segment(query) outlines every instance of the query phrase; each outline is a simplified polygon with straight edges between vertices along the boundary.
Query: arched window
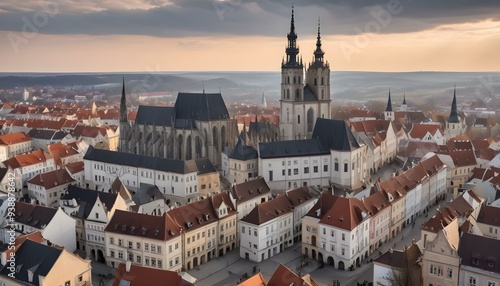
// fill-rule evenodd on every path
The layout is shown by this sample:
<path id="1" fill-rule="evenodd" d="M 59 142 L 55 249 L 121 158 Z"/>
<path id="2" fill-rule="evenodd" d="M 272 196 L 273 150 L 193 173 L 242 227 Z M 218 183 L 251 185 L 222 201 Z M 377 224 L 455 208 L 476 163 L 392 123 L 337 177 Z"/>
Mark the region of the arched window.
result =
<path id="1" fill-rule="evenodd" d="M 300 124 L 300 115 L 298 115 L 297 118 L 297 123 Z"/>
<path id="2" fill-rule="evenodd" d="M 289 99 L 290 99 L 290 89 L 287 89 L 287 94 L 286 98 Z"/>
<path id="3" fill-rule="evenodd" d="M 321 93 L 321 99 L 324 99 L 324 91 L 322 88 Z"/>
<path id="4" fill-rule="evenodd" d="M 298 76 L 298 84 L 301 84 L 301 78 L 302 77 Z"/>
<path id="5" fill-rule="evenodd" d="M 312 132 L 313 131 L 314 121 L 314 112 L 312 108 L 308 108 L 310 109 L 307 112 L 307 128 L 308 132 Z"/>
<path id="6" fill-rule="evenodd" d="M 300 93 L 299 89 L 296 89 L 296 91 L 295 98 L 298 99 L 300 98 Z"/>
<path id="7" fill-rule="evenodd" d="M 287 107 L 287 122 L 289 122 L 290 121 L 289 116 L 289 110 Z"/>
<path id="8" fill-rule="evenodd" d="M 317 78 L 314 78 L 314 84 L 316 87 L 317 83 Z"/>
<path id="9" fill-rule="evenodd" d="M 322 76 L 321 81 L 321 85 L 324 85 L 324 78 Z"/>
<path id="10" fill-rule="evenodd" d="M 294 75 L 293 80 L 293 84 L 296 84 L 296 77 Z"/>
<path id="11" fill-rule="evenodd" d="M 287 79 L 287 83 L 290 84 L 290 77 L 288 75 Z"/>

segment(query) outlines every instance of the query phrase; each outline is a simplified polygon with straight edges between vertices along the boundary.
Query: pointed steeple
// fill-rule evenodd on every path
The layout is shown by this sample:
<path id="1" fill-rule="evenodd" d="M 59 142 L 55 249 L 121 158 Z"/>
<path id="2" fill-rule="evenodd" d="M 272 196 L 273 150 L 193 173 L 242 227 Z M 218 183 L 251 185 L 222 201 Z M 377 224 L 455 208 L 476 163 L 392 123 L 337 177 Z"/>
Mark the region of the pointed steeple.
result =
<path id="1" fill-rule="evenodd" d="M 324 54 L 326 54 L 322 51 L 321 47 L 322 45 L 321 41 L 320 22 L 320 18 L 318 18 L 318 30 L 317 35 L 316 50 L 314 51 L 315 61 L 316 62 L 323 62 Z"/>
<path id="2" fill-rule="evenodd" d="M 125 81 L 123 76 L 122 91 L 122 92 L 120 104 L 120 122 L 126 123 L 127 121 L 128 123 L 128 115 L 126 103 L 125 85 Z"/>
<path id="3" fill-rule="evenodd" d="M 452 104 L 451 109 L 450 116 L 448 120 L 448 123 L 460 123 L 457 110 L 456 93 L 456 85 L 454 88 L 454 92 Z"/>
<path id="4" fill-rule="evenodd" d="M 294 7 L 292 4 L 292 13 L 291 18 L 290 31 L 287 35 L 288 43 L 288 45 L 286 49 L 286 56 L 287 54 L 286 61 L 284 65 L 284 66 L 288 67 L 292 67 L 299 66 L 297 56 L 299 52 L 296 41 L 298 37 L 295 31 L 294 14 Z"/>
<path id="5" fill-rule="evenodd" d="M 385 111 L 387 112 L 391 112 L 393 111 L 392 107 L 391 96 L 390 90 L 389 88 L 389 92 L 388 99 L 386 109 Z"/>
<path id="6" fill-rule="evenodd" d="M 407 105 L 405 96 L 405 92 L 404 94 L 404 96 L 403 103 L 401 104 L 406 105 Z"/>

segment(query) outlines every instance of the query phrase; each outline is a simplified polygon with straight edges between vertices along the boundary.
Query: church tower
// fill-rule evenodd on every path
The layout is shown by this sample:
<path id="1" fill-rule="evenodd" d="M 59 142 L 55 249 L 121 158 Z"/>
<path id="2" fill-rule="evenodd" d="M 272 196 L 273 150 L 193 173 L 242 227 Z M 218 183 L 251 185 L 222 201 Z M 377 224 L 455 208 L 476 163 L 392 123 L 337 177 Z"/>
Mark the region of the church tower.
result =
<path id="1" fill-rule="evenodd" d="M 400 111 L 406 112 L 407 110 L 407 106 L 405 94 L 404 93 L 404 98 L 402 104 L 400 108 Z"/>
<path id="2" fill-rule="evenodd" d="M 292 11 L 290 31 L 287 36 L 288 44 L 286 51 L 286 60 L 282 60 L 281 77 L 280 121 L 280 132 L 281 140 L 288 140 L 297 139 L 298 133 L 296 129 L 296 125 L 300 125 L 304 120 L 299 113 L 295 116 L 294 103 L 303 101 L 303 80 L 304 68 L 301 59 L 298 58 L 299 50 L 297 43 L 297 39 L 298 37 L 295 31 L 294 14 L 294 9 L 292 6 Z"/>
<path id="3" fill-rule="evenodd" d="M 124 77 L 123 79 L 122 92 L 120 104 L 120 123 L 119 146 L 119 151 L 122 152 L 128 152 L 128 138 L 127 140 L 130 130 L 130 126 L 128 120 L 128 113 L 126 103 L 125 84 Z"/>
<path id="4" fill-rule="evenodd" d="M 392 107 L 391 96 L 390 89 L 389 92 L 387 104 L 384 114 L 385 121 L 386 120 L 394 121 L 394 112 Z"/>
<path id="5" fill-rule="evenodd" d="M 456 86 L 454 89 L 454 93 L 452 103 L 450 115 L 447 122 L 446 127 L 446 134 L 447 140 L 454 137 L 461 135 L 464 133 L 464 123 L 458 115 L 457 107 L 456 94 Z"/>

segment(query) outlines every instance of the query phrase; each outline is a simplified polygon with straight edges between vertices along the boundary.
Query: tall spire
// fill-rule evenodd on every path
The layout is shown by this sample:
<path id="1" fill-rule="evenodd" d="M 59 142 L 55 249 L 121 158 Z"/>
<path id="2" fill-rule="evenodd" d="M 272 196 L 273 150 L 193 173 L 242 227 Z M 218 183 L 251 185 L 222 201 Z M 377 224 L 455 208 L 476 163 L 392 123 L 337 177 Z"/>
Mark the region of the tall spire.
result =
<path id="1" fill-rule="evenodd" d="M 322 51 L 321 47 L 322 45 L 321 40 L 320 23 L 320 19 L 318 16 L 318 29 L 317 36 L 316 49 L 314 53 L 315 58 L 315 62 L 323 62 L 324 54 L 326 54 Z"/>
<path id="2" fill-rule="evenodd" d="M 454 92 L 452 104 L 451 109 L 450 116 L 448 120 L 448 123 L 459 123 L 459 119 L 457 110 L 456 93 L 456 86 L 454 86 Z"/>
<path id="3" fill-rule="evenodd" d="M 288 43 L 288 45 L 286 49 L 286 53 L 287 57 L 284 66 L 289 66 L 287 67 L 295 66 L 299 66 L 299 63 L 297 61 L 297 56 L 299 52 L 296 41 L 298 36 L 297 35 L 295 31 L 294 14 L 294 7 L 292 4 L 292 13 L 291 18 L 290 31 L 287 35 Z"/>
<path id="4" fill-rule="evenodd" d="M 120 122 L 128 122 L 128 118 L 126 102 L 125 85 L 125 81 L 123 76 L 122 91 L 120 106 Z"/>
<path id="5" fill-rule="evenodd" d="M 393 111 L 392 107 L 391 96 L 390 90 L 389 88 L 389 92 L 388 99 L 386 109 L 385 111 L 387 112 L 391 112 Z"/>
<path id="6" fill-rule="evenodd" d="M 404 94 L 404 96 L 403 103 L 401 104 L 406 105 L 407 105 L 405 96 L 405 92 Z"/>

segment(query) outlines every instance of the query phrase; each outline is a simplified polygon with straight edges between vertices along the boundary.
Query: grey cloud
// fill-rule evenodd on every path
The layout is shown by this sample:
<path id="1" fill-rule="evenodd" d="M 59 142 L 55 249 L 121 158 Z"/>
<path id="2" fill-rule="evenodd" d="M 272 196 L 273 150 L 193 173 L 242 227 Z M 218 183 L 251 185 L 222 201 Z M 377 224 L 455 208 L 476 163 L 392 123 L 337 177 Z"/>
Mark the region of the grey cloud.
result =
<path id="1" fill-rule="evenodd" d="M 247 0 L 232 0 L 223 2 L 208 0 L 150 0 L 102 1 L 51 0 L 60 3 L 58 15 L 49 18 L 47 25 L 38 28 L 38 32 L 49 34 L 79 34 L 102 35 L 113 34 L 148 35 L 162 37 L 244 35 L 285 36 L 289 26 L 291 1 Z M 497 19 L 500 11 L 500 0 L 399 0 L 403 11 L 395 15 L 391 15 L 391 22 L 379 32 L 384 33 L 411 32 L 430 28 L 445 24 L 461 23 L 489 19 Z M 363 29 L 367 23 L 375 20 L 371 12 L 386 8 L 390 0 L 295 0 L 297 29 L 299 36 L 314 35 L 317 16 L 322 17 L 322 29 L 324 34 L 356 34 L 356 27 Z M 41 10 L 37 0 L 26 0 L 22 6 L 18 6 L 18 0 L 4 0 L 0 6 L 0 10 L 5 10 L 0 15 L 0 30 L 20 32 L 25 25 L 25 19 L 33 23 L 33 16 Z"/>

